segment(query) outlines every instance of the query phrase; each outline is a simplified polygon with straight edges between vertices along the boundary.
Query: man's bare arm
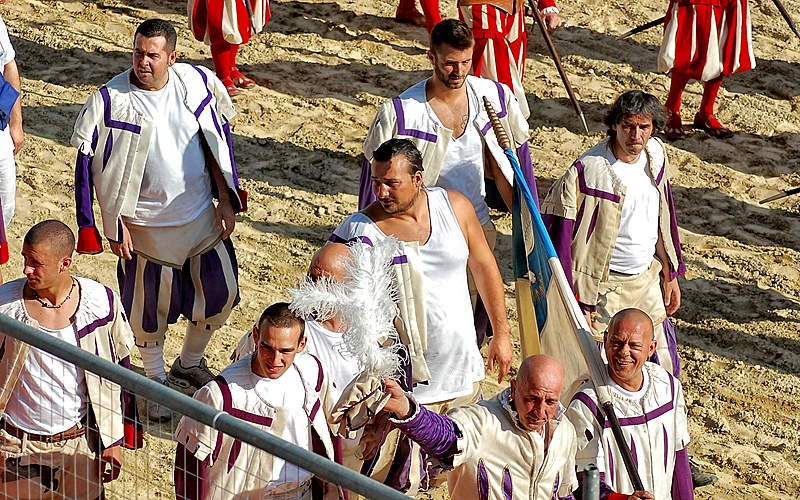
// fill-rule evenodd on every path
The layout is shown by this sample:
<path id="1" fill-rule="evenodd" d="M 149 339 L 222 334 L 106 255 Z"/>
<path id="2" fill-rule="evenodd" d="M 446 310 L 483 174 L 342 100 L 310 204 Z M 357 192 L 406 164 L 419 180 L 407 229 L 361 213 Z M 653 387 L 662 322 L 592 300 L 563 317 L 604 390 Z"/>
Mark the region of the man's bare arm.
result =
<path id="1" fill-rule="evenodd" d="M 5 65 L 3 75 L 5 80 L 9 82 L 20 94 L 12 109 L 9 119 L 9 129 L 14 146 L 14 154 L 16 155 L 21 149 L 24 139 L 22 124 L 21 101 L 21 81 L 16 62 L 17 61 L 13 60 Z"/>
<path id="2" fill-rule="evenodd" d="M 452 207 L 466 240 L 469 250 L 468 265 L 472 273 L 478 291 L 486 308 L 493 330 L 493 336 L 489 346 L 487 369 L 493 373 L 496 362 L 498 369 L 498 381 L 502 382 L 510 368 L 513 356 L 510 338 L 510 330 L 505 307 L 505 291 L 501 275 L 495 259 L 476 216 L 472 205 L 466 197 L 454 191 L 448 191 L 448 196 Z"/>

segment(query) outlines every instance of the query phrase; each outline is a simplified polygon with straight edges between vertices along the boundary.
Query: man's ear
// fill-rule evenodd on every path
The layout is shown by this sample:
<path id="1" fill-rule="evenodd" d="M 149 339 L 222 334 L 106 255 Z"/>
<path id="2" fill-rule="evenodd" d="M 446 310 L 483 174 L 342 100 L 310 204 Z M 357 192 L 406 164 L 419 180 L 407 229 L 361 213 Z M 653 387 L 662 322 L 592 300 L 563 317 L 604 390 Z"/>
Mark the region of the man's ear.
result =
<path id="1" fill-rule="evenodd" d="M 169 54 L 168 59 L 168 66 L 170 67 L 174 65 L 176 61 L 177 57 L 177 52 L 178 51 L 174 50 Z"/>
<path id="2" fill-rule="evenodd" d="M 428 49 L 427 54 L 428 59 L 432 65 L 435 65 L 435 55 L 433 51 Z"/>
<path id="3" fill-rule="evenodd" d="M 302 352 L 306 345 L 307 341 L 307 337 L 304 335 L 300 341 L 299 340 L 297 351 L 295 352 Z"/>

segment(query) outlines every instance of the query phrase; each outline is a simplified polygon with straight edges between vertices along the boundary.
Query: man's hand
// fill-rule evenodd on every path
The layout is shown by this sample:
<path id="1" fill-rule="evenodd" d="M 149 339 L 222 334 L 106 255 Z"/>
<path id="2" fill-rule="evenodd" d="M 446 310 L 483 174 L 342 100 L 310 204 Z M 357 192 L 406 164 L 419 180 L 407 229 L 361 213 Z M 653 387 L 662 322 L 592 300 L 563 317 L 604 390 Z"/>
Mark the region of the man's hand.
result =
<path id="1" fill-rule="evenodd" d="M 122 230 L 122 242 L 117 242 L 109 241 L 111 250 L 114 254 L 123 259 L 127 260 L 131 260 L 133 251 L 133 246 L 129 231 L 124 223 L 120 223 Z"/>
<path id="2" fill-rule="evenodd" d="M 399 419 L 405 419 L 411 416 L 412 412 L 412 406 L 408 397 L 396 381 L 385 377 L 384 382 L 385 387 L 384 392 L 391 395 L 382 410 L 392 413 Z"/>
<path id="3" fill-rule="evenodd" d="M 665 278 L 663 285 L 664 293 L 664 303 L 667 315 L 673 315 L 680 307 L 681 303 L 681 294 L 677 277 L 675 279 L 667 281 Z"/>
<path id="4" fill-rule="evenodd" d="M 555 29 L 561 27 L 563 23 L 562 19 L 558 13 L 551 12 L 547 14 L 541 14 L 546 28 L 549 30 Z"/>
<path id="5" fill-rule="evenodd" d="M 629 495 L 627 500 L 655 500 L 654 495 L 647 491 L 635 491 L 633 494 Z"/>
<path id="6" fill-rule="evenodd" d="M 14 156 L 21 150 L 24 140 L 24 135 L 22 127 L 20 123 L 17 127 L 16 124 L 9 124 L 9 131 L 13 142 L 14 148 Z"/>
<path id="7" fill-rule="evenodd" d="M 495 331 L 493 336 L 489 344 L 488 353 L 488 359 L 487 368 L 490 373 L 494 371 L 496 361 L 498 370 L 498 383 L 502 383 L 504 378 L 508 373 L 510 369 L 513 357 L 512 347 L 510 339 L 510 327 L 508 332 L 501 332 Z"/>
<path id="8" fill-rule="evenodd" d="M 101 462 L 103 467 L 102 482 L 107 483 L 116 479 L 117 479 L 120 473 L 122 464 L 122 458 L 120 446 L 119 445 L 104 449 L 101 453 Z M 110 465 L 110 469 L 106 469 L 106 465 Z"/>
<path id="9" fill-rule="evenodd" d="M 215 230 L 224 230 L 222 234 L 222 239 L 227 239 L 233 232 L 235 225 L 235 212 L 228 196 L 220 196 L 220 200 L 216 207 L 215 216 Z"/>

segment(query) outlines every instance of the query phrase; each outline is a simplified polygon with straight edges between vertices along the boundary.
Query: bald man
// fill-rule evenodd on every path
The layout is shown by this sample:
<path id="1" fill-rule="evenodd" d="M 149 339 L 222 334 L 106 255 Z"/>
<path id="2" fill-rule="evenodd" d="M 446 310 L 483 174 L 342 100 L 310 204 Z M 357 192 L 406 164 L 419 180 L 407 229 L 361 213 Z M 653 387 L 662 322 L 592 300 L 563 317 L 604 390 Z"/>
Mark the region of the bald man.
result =
<path id="1" fill-rule="evenodd" d="M 567 416 L 574 426 L 577 438 L 576 465 L 580 471 L 593 462 L 601 472 L 600 500 L 693 499 L 692 481 L 686 447 L 689 441 L 686 412 L 681 384 L 676 378 L 659 365 L 646 361 L 656 348 L 652 321 L 646 313 L 638 309 L 630 308 L 621 311 L 613 316 L 604 337 L 604 349 L 608 362 L 606 366 L 611 380 L 612 401 L 626 442 L 630 447 L 645 490 L 635 491 L 629 478 L 611 430 L 599 408 L 594 385 L 590 380 L 583 383 L 569 405 Z"/>
<path id="2" fill-rule="evenodd" d="M 491 399 L 450 411 L 446 416 L 435 413 L 416 403 L 392 380 L 386 380 L 386 390 L 391 396 L 384 409 L 394 414 L 393 423 L 432 455 L 453 469 L 448 478 L 450 497 L 461 500 L 478 499 L 527 499 L 544 500 L 573 498 L 572 491 L 578 485 L 575 473 L 575 436 L 573 427 L 566 418 L 562 418 L 563 408 L 559 403 L 564 381 L 564 372 L 557 360 L 545 355 L 534 355 L 523 360 L 516 379 L 511 382 L 511 387 Z"/>

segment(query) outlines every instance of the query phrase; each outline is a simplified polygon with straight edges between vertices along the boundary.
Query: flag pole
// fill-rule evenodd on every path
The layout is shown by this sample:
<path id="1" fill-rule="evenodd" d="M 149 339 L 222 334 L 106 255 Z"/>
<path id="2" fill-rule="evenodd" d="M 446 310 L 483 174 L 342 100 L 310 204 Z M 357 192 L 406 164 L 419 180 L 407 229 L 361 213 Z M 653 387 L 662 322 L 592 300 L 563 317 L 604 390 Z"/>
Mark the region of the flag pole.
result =
<path id="1" fill-rule="evenodd" d="M 598 400 L 611 427 L 616 443 L 622 455 L 625 466 L 635 491 L 643 491 L 644 487 L 615 413 L 608 383 L 608 373 L 587 322 L 572 292 L 552 243 L 539 213 L 535 206 L 531 192 L 524 178 L 511 142 L 489 100 L 484 96 L 484 104 L 499 144 L 508 158 L 514 171 L 514 183 L 518 185 L 525 199 L 519 201 L 527 204 L 533 223 L 542 234 L 541 240 L 545 247 L 557 286 L 568 313 L 584 358 L 589 369 L 589 374 L 594 384 Z M 538 330 L 534 324 L 532 328 L 538 338 Z"/>

